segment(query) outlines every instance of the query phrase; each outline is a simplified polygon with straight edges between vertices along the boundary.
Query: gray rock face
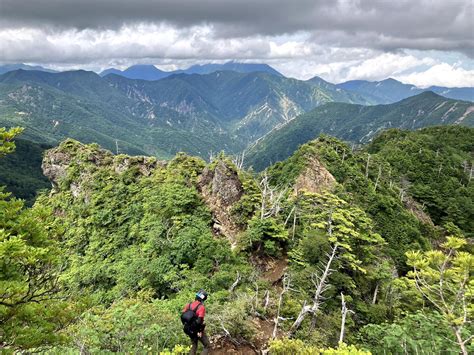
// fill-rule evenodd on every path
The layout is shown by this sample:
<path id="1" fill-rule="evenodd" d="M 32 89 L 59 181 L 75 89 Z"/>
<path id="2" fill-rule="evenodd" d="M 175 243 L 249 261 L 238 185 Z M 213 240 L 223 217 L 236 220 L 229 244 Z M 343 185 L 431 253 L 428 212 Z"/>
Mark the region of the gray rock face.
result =
<path id="1" fill-rule="evenodd" d="M 206 168 L 203 172 L 198 183 L 198 187 L 204 199 L 211 210 L 213 215 L 214 225 L 214 230 L 219 234 L 223 235 L 229 239 L 235 246 L 238 233 L 242 231 L 233 220 L 231 210 L 235 203 L 239 201 L 244 192 L 242 184 L 236 171 L 222 160 L 217 163 L 214 169 Z"/>
<path id="2" fill-rule="evenodd" d="M 240 199 L 243 193 L 243 187 L 236 171 L 228 166 L 222 161 L 219 162 L 213 171 L 207 168 L 203 173 L 201 181 L 204 184 L 211 183 L 211 193 L 214 198 L 218 200 L 219 205 L 229 207 Z"/>
<path id="3" fill-rule="evenodd" d="M 50 180 L 54 188 L 58 188 L 58 182 L 62 179 L 66 177 L 67 173 L 67 168 L 69 165 L 70 157 L 66 154 L 57 152 L 59 153 L 54 154 L 53 150 L 48 150 L 43 160 L 42 165 L 43 174 Z"/>
<path id="4" fill-rule="evenodd" d="M 101 148 L 96 145 L 85 145 L 73 140 L 67 140 L 55 148 L 48 150 L 45 154 L 42 164 L 42 169 L 44 174 L 51 182 L 53 187 L 53 191 L 57 191 L 61 188 L 65 188 L 69 189 L 74 197 L 78 197 L 82 194 L 86 192 L 85 185 L 92 177 L 97 168 L 104 167 L 112 170 L 117 174 L 121 174 L 132 168 L 137 168 L 139 174 L 143 176 L 150 176 L 157 166 L 165 166 L 167 162 L 157 161 L 154 157 L 134 156 L 115 156 L 110 152 Z M 69 179 L 67 186 L 61 185 L 66 179 Z M 87 195 L 83 197 L 87 200 Z"/>
<path id="5" fill-rule="evenodd" d="M 167 163 L 162 161 L 158 162 L 155 158 L 150 157 L 138 156 L 130 157 L 128 156 L 122 159 L 117 156 L 114 160 L 114 170 L 117 174 L 121 174 L 129 169 L 134 166 L 137 166 L 141 175 L 146 176 L 150 176 L 153 170 L 159 165 L 163 166 Z"/>

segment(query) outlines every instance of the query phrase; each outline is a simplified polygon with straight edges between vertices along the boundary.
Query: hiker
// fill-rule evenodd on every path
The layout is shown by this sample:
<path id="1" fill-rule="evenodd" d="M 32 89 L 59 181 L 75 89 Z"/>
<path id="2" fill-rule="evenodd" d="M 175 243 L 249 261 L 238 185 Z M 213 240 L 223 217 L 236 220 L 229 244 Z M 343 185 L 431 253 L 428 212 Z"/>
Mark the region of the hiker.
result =
<path id="1" fill-rule="evenodd" d="M 204 321 L 206 310 L 203 303 L 207 298 L 208 294 L 202 289 L 196 292 L 195 301 L 186 305 L 183 310 L 181 317 L 184 332 L 190 337 L 192 344 L 190 355 L 196 355 L 199 341 L 203 344 L 203 349 L 202 354 L 208 354 L 208 351 L 210 344 L 204 330 L 205 326 Z"/>

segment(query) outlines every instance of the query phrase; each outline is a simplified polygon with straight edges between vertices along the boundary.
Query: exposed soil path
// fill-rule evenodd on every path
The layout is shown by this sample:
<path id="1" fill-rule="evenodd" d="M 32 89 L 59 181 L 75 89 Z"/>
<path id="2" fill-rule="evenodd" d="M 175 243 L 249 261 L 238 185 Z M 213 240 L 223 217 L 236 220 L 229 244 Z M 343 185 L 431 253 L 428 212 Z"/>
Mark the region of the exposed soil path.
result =
<path id="1" fill-rule="evenodd" d="M 210 354 L 215 355 L 233 354 L 238 355 L 246 355 L 261 354 L 260 349 L 266 349 L 272 337 L 274 325 L 273 319 L 263 319 L 256 317 L 252 320 L 257 330 L 255 335 L 254 344 L 234 344 L 229 339 L 225 338 L 214 340 L 211 346 Z M 260 279 L 269 282 L 271 287 L 278 292 L 281 288 L 281 282 L 288 265 L 288 261 L 286 256 L 279 258 L 267 258 L 255 260 L 252 261 L 255 267 L 261 271 Z"/>

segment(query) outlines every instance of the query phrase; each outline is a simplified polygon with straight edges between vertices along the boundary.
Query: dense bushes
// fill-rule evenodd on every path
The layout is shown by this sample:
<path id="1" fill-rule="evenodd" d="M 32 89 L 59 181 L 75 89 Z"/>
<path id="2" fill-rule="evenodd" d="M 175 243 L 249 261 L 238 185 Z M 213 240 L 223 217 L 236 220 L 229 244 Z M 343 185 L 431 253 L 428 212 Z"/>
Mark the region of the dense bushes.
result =
<path id="1" fill-rule="evenodd" d="M 275 354 L 359 354 L 387 352 L 456 351 L 454 331 L 459 325 L 459 301 L 452 318 L 421 294 L 413 273 L 420 269 L 429 291 L 439 286 L 439 261 L 448 260 L 448 273 L 443 276 L 443 286 L 454 288 L 467 274 L 465 288 L 472 276 L 471 249 L 463 233 L 469 211 L 456 214 L 459 200 L 449 204 L 446 216 L 434 221 L 445 224 L 443 229 L 420 219 L 415 213 L 423 208 L 400 197 L 403 176 L 408 176 L 420 186 L 425 182 L 434 197 L 438 188 L 430 170 L 419 176 L 410 170 L 421 168 L 412 156 L 417 150 L 401 148 L 403 159 L 411 160 L 405 170 L 394 154 L 379 137 L 368 151 L 353 152 L 344 144 L 328 136 L 305 146 L 285 163 L 280 163 L 267 171 L 270 185 L 265 185 L 248 171 L 235 173 L 242 182 L 243 196 L 226 211 L 239 232 L 234 245 L 216 227 L 215 208 L 203 197 L 200 177 L 207 166 L 202 160 L 181 154 L 166 164 L 138 157 L 114 156 L 95 145 L 85 146 L 69 139 L 57 149 L 69 162 L 63 175 L 58 174 L 54 191 L 39 197 L 33 208 L 25 208 L 22 202 L 0 193 L 0 346 L 7 351 L 21 350 L 58 353 L 82 351 L 92 353 L 122 352 L 183 353 L 189 341 L 181 330 L 179 315 L 183 306 L 193 299 L 196 289 L 204 288 L 211 294 L 207 303 L 207 331 L 222 342 L 232 344 L 257 344 Z M 293 181 L 303 172 L 309 157 L 320 159 L 337 181 L 332 190 L 319 193 L 292 190 Z M 345 342 L 352 345 L 339 344 L 342 294 L 349 310 L 345 322 Z M 462 339 L 468 339 L 473 327 L 467 324 L 458 330 Z M 458 178 L 466 185 L 449 184 L 451 191 L 471 187 L 463 175 Z M 307 306 L 313 307 L 296 328 L 294 322 Z M 389 132 L 386 138 L 389 146 L 403 133 Z M 455 245 L 443 243 L 447 233 L 460 242 Z M 278 319 L 277 339 L 268 344 Z M 459 255 L 468 261 L 462 264 L 452 260 Z M 407 187 L 405 198 L 411 198 L 411 187 Z M 451 302 L 455 292 L 444 299 Z M 471 297 L 471 289 L 461 294 Z M 432 243 L 440 250 L 431 252 Z M 219 156 L 227 164 L 231 164 L 226 157 Z"/>

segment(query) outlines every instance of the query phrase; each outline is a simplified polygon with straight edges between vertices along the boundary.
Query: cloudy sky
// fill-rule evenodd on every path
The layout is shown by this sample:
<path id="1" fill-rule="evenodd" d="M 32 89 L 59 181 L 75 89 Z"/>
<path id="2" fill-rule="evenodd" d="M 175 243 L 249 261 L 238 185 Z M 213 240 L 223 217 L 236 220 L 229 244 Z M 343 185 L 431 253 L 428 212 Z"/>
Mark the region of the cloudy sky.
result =
<path id="1" fill-rule="evenodd" d="M 266 62 L 288 76 L 304 79 L 317 75 L 334 82 L 356 79 L 378 80 L 391 77 L 420 86 L 438 85 L 449 86 L 474 86 L 474 0 L 468 0 L 32 0 L 0 0 L 0 62 L 38 64 L 57 69 L 83 68 L 97 71 L 111 66 L 122 68 L 138 63 L 154 64 L 159 68 L 167 70 L 182 68 L 198 63 L 234 60 L 246 62 Z"/>

